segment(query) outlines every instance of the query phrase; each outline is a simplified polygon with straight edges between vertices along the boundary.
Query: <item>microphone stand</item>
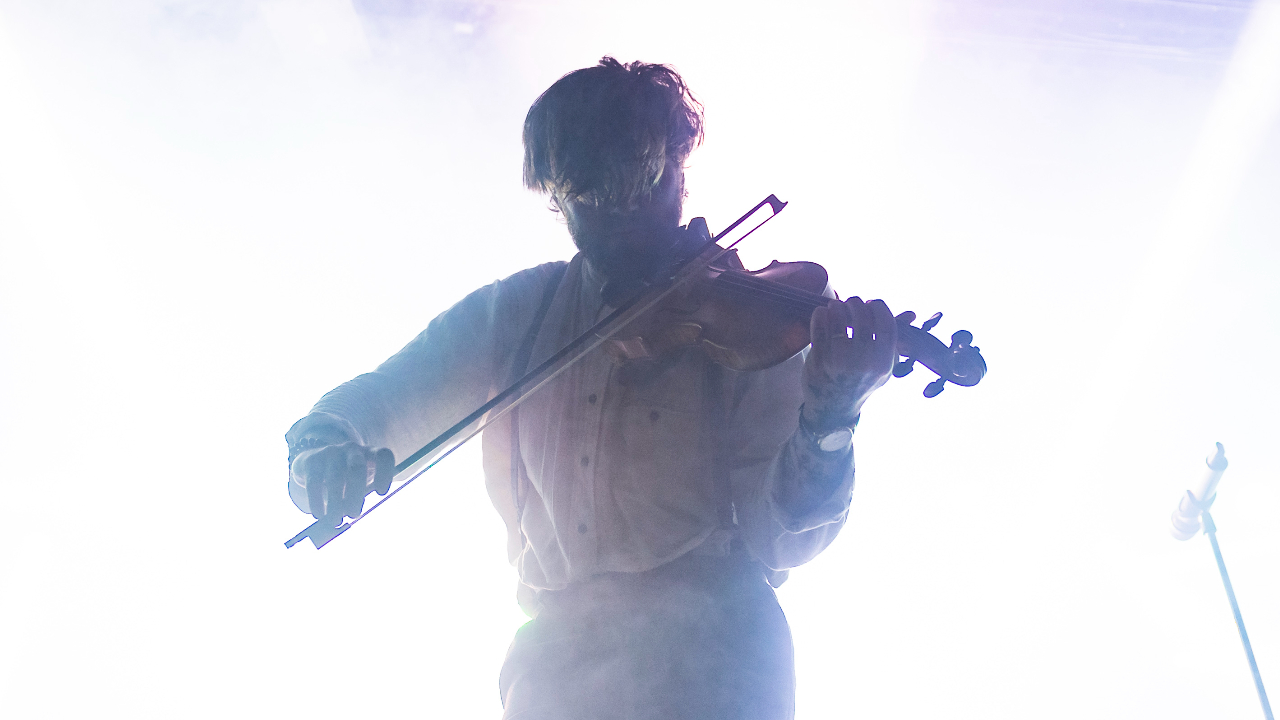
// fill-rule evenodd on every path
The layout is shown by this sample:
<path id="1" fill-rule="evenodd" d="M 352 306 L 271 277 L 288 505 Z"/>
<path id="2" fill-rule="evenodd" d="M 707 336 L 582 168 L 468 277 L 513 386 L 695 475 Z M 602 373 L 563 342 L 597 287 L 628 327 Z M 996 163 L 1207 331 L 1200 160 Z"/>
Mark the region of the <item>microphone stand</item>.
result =
<path id="1" fill-rule="evenodd" d="M 1209 538 L 1231 607 L 1250 667 L 1256 688 L 1266 720 L 1274 720 L 1274 718 L 1242 617 L 1216 536 L 1216 525 L 1208 509 L 1216 495 L 1201 504 L 1204 532 Z"/>

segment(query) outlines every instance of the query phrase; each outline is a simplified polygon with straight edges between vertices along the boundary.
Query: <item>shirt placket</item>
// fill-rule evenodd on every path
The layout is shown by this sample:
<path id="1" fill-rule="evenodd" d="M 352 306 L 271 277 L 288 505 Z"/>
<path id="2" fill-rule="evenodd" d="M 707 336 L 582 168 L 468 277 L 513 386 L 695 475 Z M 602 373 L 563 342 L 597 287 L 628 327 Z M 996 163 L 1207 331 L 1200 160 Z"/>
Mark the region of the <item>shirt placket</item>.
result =
<path id="1" fill-rule="evenodd" d="M 599 463 L 602 425 L 602 411 L 610 367 L 608 360 L 600 357 L 591 357 L 586 360 L 582 382 L 575 394 L 582 420 L 575 438 L 567 438 L 569 446 L 574 448 L 576 485 L 578 490 L 573 493 L 574 544 L 585 562 L 585 566 L 594 572 L 599 563 L 599 544 L 596 504 L 598 484 L 604 480 Z"/>

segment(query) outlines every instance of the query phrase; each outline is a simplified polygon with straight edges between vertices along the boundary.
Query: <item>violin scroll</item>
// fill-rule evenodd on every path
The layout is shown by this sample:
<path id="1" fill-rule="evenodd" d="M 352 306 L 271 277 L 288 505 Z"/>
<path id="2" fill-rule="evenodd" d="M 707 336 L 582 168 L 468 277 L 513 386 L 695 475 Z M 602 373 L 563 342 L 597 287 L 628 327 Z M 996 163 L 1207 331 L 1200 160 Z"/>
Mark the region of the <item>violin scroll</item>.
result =
<path id="1" fill-rule="evenodd" d="M 969 331 L 960 330 L 952 334 L 950 346 L 945 345 L 929 332 L 942 319 L 942 313 L 935 313 L 918 328 L 903 320 L 899 321 L 899 333 L 898 352 L 902 359 L 896 363 L 892 374 L 900 379 L 913 371 L 915 362 L 919 362 L 939 376 L 926 386 L 923 393 L 926 398 L 933 398 L 942 392 L 948 382 L 963 386 L 972 386 L 977 384 L 985 374 L 987 367 L 979 349 L 972 345 L 973 336 Z"/>

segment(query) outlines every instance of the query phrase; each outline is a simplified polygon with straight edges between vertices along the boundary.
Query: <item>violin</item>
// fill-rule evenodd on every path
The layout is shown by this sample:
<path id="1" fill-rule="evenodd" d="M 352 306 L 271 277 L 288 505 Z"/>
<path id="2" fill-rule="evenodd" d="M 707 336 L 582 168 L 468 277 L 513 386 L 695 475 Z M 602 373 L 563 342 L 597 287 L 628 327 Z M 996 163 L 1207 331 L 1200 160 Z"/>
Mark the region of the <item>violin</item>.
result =
<path id="1" fill-rule="evenodd" d="M 746 271 L 734 254 L 724 254 L 719 261 L 706 266 L 698 277 L 605 340 L 604 348 L 616 363 L 627 367 L 658 362 L 664 357 L 686 348 L 700 348 L 714 362 L 735 371 L 758 371 L 780 364 L 810 345 L 810 318 L 814 309 L 828 304 L 828 272 L 819 264 L 805 261 L 783 263 L 776 261 L 758 271 Z M 985 362 L 967 330 L 954 332 L 949 347 L 928 332 L 943 318 L 937 312 L 917 328 L 904 318 L 898 320 L 896 378 L 909 374 L 917 361 L 939 376 L 925 387 L 924 396 L 936 397 L 948 382 L 962 386 L 975 386 L 987 372 Z"/>
<path id="2" fill-rule="evenodd" d="M 691 253 L 638 284 L 629 282 L 614 311 L 529 372 L 395 466 L 394 477 L 406 477 L 392 490 L 393 477 L 381 470 L 371 472 L 364 495 L 375 492 L 384 497 L 346 524 L 341 516 L 320 518 L 285 543 L 288 549 L 307 537 L 319 549 L 379 507 L 421 475 L 588 354 L 603 346 L 614 360 L 630 371 L 657 364 L 681 349 L 702 348 L 711 360 L 737 371 L 759 370 L 777 365 L 809 346 L 810 313 L 829 302 L 826 270 L 814 262 L 773 263 L 760 270 L 748 273 L 737 259 L 735 246 L 778 214 L 787 205 L 772 194 L 716 236 L 707 238 Z M 918 328 L 899 318 L 894 377 L 909 375 L 917 362 L 939 376 L 925 387 L 924 396 L 936 397 L 948 382 L 965 387 L 978 384 L 987 367 L 969 332 L 961 330 L 952 335 L 950 347 L 929 333 L 943 315 L 936 313 Z M 720 242 L 767 206 L 771 212 L 734 241 L 722 246 Z"/>

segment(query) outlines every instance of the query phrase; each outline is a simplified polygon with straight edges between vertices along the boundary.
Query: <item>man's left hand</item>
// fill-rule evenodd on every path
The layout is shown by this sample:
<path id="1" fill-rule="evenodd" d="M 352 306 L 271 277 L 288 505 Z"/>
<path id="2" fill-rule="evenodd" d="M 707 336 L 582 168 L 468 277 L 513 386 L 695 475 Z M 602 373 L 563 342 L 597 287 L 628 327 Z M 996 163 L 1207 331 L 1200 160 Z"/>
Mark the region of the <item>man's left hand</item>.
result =
<path id="1" fill-rule="evenodd" d="M 811 317 L 811 351 L 806 360 L 803 377 L 804 389 L 804 418 L 807 425 L 816 431 L 824 431 L 853 425 L 866 399 L 890 378 L 897 356 L 897 322 L 885 303 L 879 299 L 864 303 L 858 296 L 843 301 L 831 300 L 826 307 L 815 308 Z M 907 312 L 901 317 L 908 322 L 914 319 L 914 313 Z"/>

